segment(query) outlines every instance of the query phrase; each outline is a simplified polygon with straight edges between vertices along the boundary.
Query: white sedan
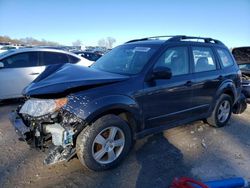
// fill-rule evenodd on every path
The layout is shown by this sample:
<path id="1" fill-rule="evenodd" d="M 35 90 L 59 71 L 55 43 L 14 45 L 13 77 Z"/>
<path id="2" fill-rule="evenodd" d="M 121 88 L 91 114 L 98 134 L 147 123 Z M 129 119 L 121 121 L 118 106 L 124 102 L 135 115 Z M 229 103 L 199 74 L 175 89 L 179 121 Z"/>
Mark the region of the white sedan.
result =
<path id="1" fill-rule="evenodd" d="M 0 54 L 0 100 L 14 98 L 22 97 L 22 90 L 30 83 L 41 73 L 43 72 L 46 66 L 55 64 L 76 63 L 85 66 L 90 66 L 93 62 L 86 59 L 75 54 L 65 51 L 52 49 L 36 48 L 22 48 L 24 49 L 9 50 Z"/>

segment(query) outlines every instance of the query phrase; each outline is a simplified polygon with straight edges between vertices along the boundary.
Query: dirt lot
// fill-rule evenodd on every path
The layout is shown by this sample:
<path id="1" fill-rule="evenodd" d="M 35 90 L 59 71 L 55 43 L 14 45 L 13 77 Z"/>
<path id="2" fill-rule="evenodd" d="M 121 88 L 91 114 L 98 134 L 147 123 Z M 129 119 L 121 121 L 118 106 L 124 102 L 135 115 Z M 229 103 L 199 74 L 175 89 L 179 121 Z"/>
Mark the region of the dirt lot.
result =
<path id="1" fill-rule="evenodd" d="M 187 176 L 204 180 L 208 180 L 238 176 L 243 176 L 250 182 L 250 106 L 244 114 L 238 116 L 234 115 L 228 127 L 218 129 L 212 128 L 205 124 L 199 121 L 192 124 L 186 125 L 169 130 L 159 134 L 147 137 L 137 141 L 135 146 L 121 165 L 115 169 L 103 172 L 91 172 L 83 168 L 76 157 L 67 163 L 63 163 L 52 166 L 44 166 L 42 162 L 45 154 L 40 151 L 32 150 L 24 142 L 20 142 L 8 120 L 8 113 L 18 104 L 5 104 L 0 106 L 0 187 L 145 187 L 167 187 L 173 178 L 177 176 Z"/>

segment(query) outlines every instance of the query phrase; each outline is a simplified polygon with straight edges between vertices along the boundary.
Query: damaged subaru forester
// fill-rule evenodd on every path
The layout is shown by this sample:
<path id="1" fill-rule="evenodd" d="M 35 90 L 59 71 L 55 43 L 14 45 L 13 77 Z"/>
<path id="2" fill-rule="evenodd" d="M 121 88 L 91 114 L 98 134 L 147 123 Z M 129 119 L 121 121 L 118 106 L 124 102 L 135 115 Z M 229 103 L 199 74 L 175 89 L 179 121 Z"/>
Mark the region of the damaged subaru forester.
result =
<path id="1" fill-rule="evenodd" d="M 76 154 L 82 164 L 91 170 L 98 171 L 109 169 L 117 165 L 128 153 L 134 141 L 147 135 L 158 132 L 183 124 L 198 120 L 203 120 L 215 127 L 221 127 L 227 124 L 232 113 L 242 113 L 246 108 L 245 98 L 241 93 L 241 73 L 231 54 L 222 42 L 209 38 L 178 36 L 166 37 L 167 40 L 155 37 L 132 40 L 115 48 L 102 57 L 90 67 L 70 64 L 49 66 L 37 79 L 24 89 L 25 102 L 10 114 L 10 119 L 17 133 L 29 144 L 48 153 L 44 161 L 45 164 L 52 164 L 70 159 Z"/>

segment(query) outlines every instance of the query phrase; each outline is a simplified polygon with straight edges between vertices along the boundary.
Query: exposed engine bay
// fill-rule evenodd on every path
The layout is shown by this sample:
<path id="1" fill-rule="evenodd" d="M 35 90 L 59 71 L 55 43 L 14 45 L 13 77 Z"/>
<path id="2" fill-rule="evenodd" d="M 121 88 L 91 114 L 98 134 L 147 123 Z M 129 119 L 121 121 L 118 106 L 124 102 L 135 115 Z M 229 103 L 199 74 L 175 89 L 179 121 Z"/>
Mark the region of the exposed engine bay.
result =
<path id="1" fill-rule="evenodd" d="M 16 131 L 20 133 L 19 135 L 29 144 L 33 147 L 40 149 L 44 151 L 48 147 L 48 154 L 44 162 L 46 164 L 52 164 L 63 161 L 68 160 L 75 154 L 75 141 L 76 137 L 81 130 L 84 124 L 83 120 L 77 117 L 73 114 L 68 112 L 61 107 L 67 103 L 67 98 L 56 99 L 58 100 L 48 99 L 31 99 L 27 100 L 24 104 L 17 109 L 15 113 L 13 111 L 12 115 L 17 117 L 11 117 L 15 122 L 20 118 L 20 122 L 16 128 Z"/>

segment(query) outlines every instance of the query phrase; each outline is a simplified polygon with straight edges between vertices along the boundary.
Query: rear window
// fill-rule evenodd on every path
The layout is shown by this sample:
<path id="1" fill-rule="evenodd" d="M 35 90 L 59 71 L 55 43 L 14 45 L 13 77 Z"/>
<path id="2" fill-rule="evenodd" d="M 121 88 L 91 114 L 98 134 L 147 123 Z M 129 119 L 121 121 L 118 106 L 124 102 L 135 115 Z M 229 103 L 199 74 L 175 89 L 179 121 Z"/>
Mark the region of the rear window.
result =
<path id="1" fill-rule="evenodd" d="M 217 51 L 219 55 L 220 60 L 223 65 L 223 67 L 228 67 L 233 65 L 234 63 L 234 62 L 231 56 L 229 51 L 224 49 L 217 49 Z"/>

